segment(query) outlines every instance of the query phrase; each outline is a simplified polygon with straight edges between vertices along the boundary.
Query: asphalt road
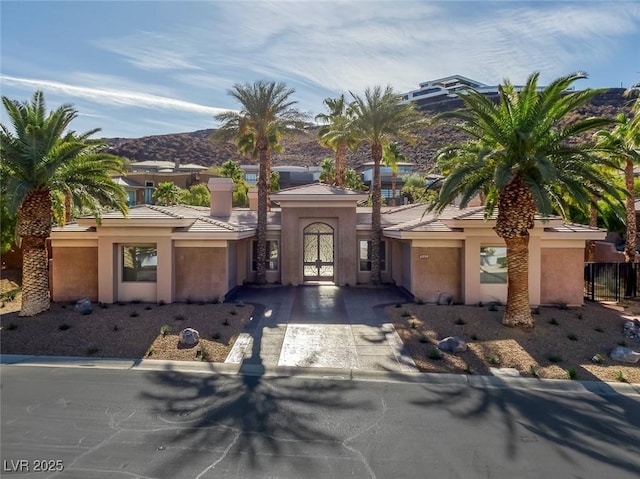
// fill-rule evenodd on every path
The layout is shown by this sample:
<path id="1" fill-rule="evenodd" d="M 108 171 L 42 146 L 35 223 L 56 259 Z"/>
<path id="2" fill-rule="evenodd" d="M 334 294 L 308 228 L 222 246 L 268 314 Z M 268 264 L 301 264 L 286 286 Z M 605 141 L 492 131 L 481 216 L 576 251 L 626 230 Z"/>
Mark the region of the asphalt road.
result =
<path id="1" fill-rule="evenodd" d="M 173 370 L 149 371 L 45 367 L 5 366 L 1 367 L 1 477 L 104 479 L 109 478 L 441 478 L 636 478 L 640 476 L 640 396 L 607 393 L 544 391 L 410 383 L 376 382 L 315 378 L 235 376 L 178 372 Z"/>

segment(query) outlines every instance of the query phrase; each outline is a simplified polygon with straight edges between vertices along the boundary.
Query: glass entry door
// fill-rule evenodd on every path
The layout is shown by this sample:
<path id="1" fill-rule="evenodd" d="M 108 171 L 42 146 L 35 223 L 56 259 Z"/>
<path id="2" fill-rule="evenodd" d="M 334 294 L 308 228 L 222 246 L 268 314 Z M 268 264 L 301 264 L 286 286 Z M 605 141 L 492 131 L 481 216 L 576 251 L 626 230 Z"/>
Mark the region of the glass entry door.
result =
<path id="1" fill-rule="evenodd" d="M 303 258 L 303 276 L 304 281 L 334 281 L 334 231 L 332 227 L 323 223 L 314 223 L 309 225 L 304 229 Z"/>

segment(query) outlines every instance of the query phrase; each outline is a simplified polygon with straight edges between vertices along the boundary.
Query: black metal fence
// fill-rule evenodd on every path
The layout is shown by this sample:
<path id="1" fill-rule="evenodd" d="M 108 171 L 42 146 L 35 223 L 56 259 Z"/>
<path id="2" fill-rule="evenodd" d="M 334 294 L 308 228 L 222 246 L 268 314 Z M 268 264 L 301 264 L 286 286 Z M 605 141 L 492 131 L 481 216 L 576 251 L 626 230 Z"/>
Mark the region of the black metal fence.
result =
<path id="1" fill-rule="evenodd" d="M 584 274 L 584 292 L 585 298 L 592 300 L 611 301 L 618 301 L 625 298 L 633 298 L 638 296 L 638 286 L 639 280 L 638 275 L 640 271 L 639 263 L 585 263 Z"/>

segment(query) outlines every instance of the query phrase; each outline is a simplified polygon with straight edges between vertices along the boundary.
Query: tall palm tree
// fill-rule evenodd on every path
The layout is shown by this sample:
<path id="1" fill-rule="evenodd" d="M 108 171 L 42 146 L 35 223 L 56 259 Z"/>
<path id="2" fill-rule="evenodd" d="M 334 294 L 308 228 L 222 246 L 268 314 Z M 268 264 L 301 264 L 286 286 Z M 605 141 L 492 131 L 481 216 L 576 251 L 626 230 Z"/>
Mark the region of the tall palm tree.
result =
<path id="1" fill-rule="evenodd" d="M 372 263 L 371 280 L 374 285 L 380 283 L 380 244 L 382 232 L 381 227 L 381 189 L 380 166 L 383 155 L 383 147 L 395 139 L 403 139 L 410 140 L 414 139 L 413 130 L 419 126 L 422 117 L 411 103 L 405 104 L 400 103 L 401 97 L 393 91 L 392 86 L 366 88 L 364 97 L 351 93 L 353 100 L 351 106 L 355 136 L 360 144 L 366 142 L 370 147 L 371 155 L 374 165 L 372 191 L 372 224 L 371 257 Z"/>
<path id="2" fill-rule="evenodd" d="M 535 325 L 530 311 L 528 281 L 528 260 L 529 230 L 534 227 L 534 217 L 538 212 L 544 217 L 552 214 L 554 203 L 563 201 L 563 196 L 556 194 L 558 185 L 571 197 L 584 204 L 588 204 L 603 191 L 614 198 L 620 198 L 619 191 L 607 182 L 600 168 L 602 164 L 611 165 L 608 160 L 592 155 L 591 146 L 574 141 L 581 134 L 608 124 L 610 120 L 594 118 L 581 119 L 569 124 L 563 122 L 569 114 L 589 101 L 599 91 L 591 90 L 568 92 L 573 83 L 586 75 L 578 73 L 560 77 L 543 89 L 538 88 L 539 73 L 532 73 L 520 92 L 507 80 L 500 86 L 498 103 L 471 89 L 460 95 L 465 109 L 439 115 L 437 119 L 449 118 L 462 122 L 454 126 L 468 134 L 475 140 L 447 148 L 441 152 L 441 156 L 459 160 L 448 164 L 451 168 L 432 207 L 440 212 L 456 198 L 461 198 L 461 207 L 465 207 L 478 193 L 485 193 L 485 213 L 490 216 L 497 205 L 498 210 L 495 231 L 507 246 L 508 290 L 506 311 L 503 320 L 504 325 L 531 328 Z"/>
<path id="3" fill-rule="evenodd" d="M 623 112 L 617 115 L 615 127 L 611 130 L 603 130 L 596 133 L 598 144 L 605 156 L 613 160 L 624 172 L 625 191 L 626 195 L 625 204 L 626 225 L 625 262 L 635 262 L 637 246 L 637 231 L 635 206 L 634 167 L 640 165 L 640 138 L 630 119 Z"/>
<path id="4" fill-rule="evenodd" d="M 335 154 L 335 183 L 337 186 L 344 187 L 345 183 L 346 157 L 349 150 L 354 150 L 357 146 L 357 139 L 354 131 L 352 127 L 352 113 L 345 99 L 345 95 L 335 98 L 326 98 L 323 102 L 329 112 L 320 114 L 315 117 L 316 121 L 321 121 L 326 123 L 320 127 L 318 133 L 319 143 L 323 146 L 331 148 Z"/>
<path id="5" fill-rule="evenodd" d="M 398 162 L 402 162 L 406 161 L 406 157 L 401 153 L 398 145 L 395 141 L 385 146 L 383 154 L 383 161 L 386 166 L 391 168 L 392 173 L 391 180 L 391 187 L 392 191 L 391 202 L 391 206 L 396 206 L 396 187 L 398 168 Z"/>
<path id="6" fill-rule="evenodd" d="M 101 210 L 104 206 L 117 209 L 125 213 L 127 196 L 124 190 L 113 181 L 109 174 L 122 173 L 122 162 L 119 158 L 102 152 L 102 145 L 88 138 L 98 130 L 93 130 L 84 134 L 65 132 L 78 113 L 71 105 L 65 104 L 47 114 L 43 93 L 36 90 L 30 102 L 19 102 L 2 96 L 2 101 L 13 127 L 13 131 L 3 124 L 0 136 L 0 150 L 4 171 L 10 172 L 2 180 L 6 189 L 10 210 L 18 213 L 16 231 L 21 240 L 23 255 L 23 289 L 20 316 L 32 316 L 48 309 L 50 304 L 47 265 L 47 253 L 45 243 L 51 232 L 52 220 L 52 196 L 69 198 L 79 208 L 90 211 L 99 218 Z"/>
<path id="7" fill-rule="evenodd" d="M 290 99 L 295 90 L 288 88 L 284 83 L 260 80 L 253 83 L 235 84 L 228 94 L 240 103 L 242 109 L 238 112 L 230 111 L 219 114 L 214 118 L 222 124 L 215 134 L 216 139 L 230 140 L 231 138 L 242 153 L 251 150 L 253 156 L 259 158 L 258 197 L 258 206 L 256 276 L 256 283 L 261 284 L 266 283 L 266 244 L 267 208 L 270 174 L 270 156 L 273 149 L 278 148 L 283 134 L 300 130 L 306 125 L 306 116 L 293 106 L 297 103 Z"/>

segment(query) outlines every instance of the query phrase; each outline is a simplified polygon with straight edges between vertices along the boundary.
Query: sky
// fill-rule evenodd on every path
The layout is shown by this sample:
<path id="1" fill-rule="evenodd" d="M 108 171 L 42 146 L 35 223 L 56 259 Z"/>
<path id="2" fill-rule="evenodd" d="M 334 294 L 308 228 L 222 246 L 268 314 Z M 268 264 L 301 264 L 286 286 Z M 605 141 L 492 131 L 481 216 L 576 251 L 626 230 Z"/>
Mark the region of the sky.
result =
<path id="1" fill-rule="evenodd" d="M 312 117 L 324 111 L 323 98 L 363 93 L 366 87 L 390 84 L 398 94 L 416 89 L 421 82 L 457 74 L 494 86 L 506 79 L 521 85 L 532 71 L 540 71 L 542 85 L 568 72 L 585 71 L 590 77 L 577 83 L 576 88 L 627 87 L 640 81 L 640 0 L 513 1 L 324 0 L 256 1 L 230 0 L 208 1 L 0 1 L 0 90 L 4 97 L 27 102 L 36 90 L 43 90 L 49 110 L 70 102 L 79 113 L 71 128 L 79 132 L 101 127 L 97 137 L 138 137 L 216 128 L 215 114 L 240 107 L 228 93 L 234 84 L 252 83 L 257 80 L 281 81 L 294 90 L 295 105 Z M 10 127 L 5 110 L 1 108 L 0 121 Z"/>

